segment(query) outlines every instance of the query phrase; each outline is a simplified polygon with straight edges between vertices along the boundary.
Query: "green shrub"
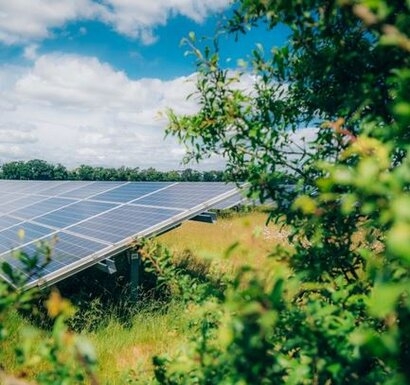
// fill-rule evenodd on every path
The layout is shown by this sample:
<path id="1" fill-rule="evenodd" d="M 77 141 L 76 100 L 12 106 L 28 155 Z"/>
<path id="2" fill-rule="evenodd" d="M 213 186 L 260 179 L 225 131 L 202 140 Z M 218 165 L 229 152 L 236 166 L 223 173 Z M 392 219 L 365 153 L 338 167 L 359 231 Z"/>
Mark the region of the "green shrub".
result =
<path id="1" fill-rule="evenodd" d="M 267 271 L 264 277 L 246 268 L 227 289 L 222 303 L 211 302 L 212 311 L 204 310 L 202 332 L 187 350 L 175 356 L 155 359 L 157 381 L 162 384 L 410 384 L 409 357 L 410 275 L 410 161 L 409 157 L 410 89 L 410 4 L 402 1 L 367 0 L 335 1 L 240 0 L 235 2 L 236 10 L 225 26 L 225 32 L 238 35 L 263 24 L 269 29 L 286 24 L 290 38 L 284 47 L 257 47 L 242 73 L 229 72 L 219 64 L 218 41 L 214 49 L 199 50 L 193 33 L 186 42 L 197 59 L 198 78 L 196 96 L 201 106 L 197 114 L 179 116 L 169 110 L 169 131 L 190 147 L 186 160 L 199 160 L 215 153 L 225 155 L 229 172 L 249 181 L 251 194 L 274 199 L 278 204 L 269 216 L 290 229 L 289 240 L 294 250 L 289 259 L 289 271 Z M 293 140 L 292 132 L 314 125 L 317 138 L 309 144 Z M 254 81 L 250 91 L 236 86 L 246 71 L 253 71 Z M 293 185 L 292 189 L 283 184 L 283 174 L 287 174 Z M 272 258 L 283 258 L 281 251 L 272 253 Z"/>

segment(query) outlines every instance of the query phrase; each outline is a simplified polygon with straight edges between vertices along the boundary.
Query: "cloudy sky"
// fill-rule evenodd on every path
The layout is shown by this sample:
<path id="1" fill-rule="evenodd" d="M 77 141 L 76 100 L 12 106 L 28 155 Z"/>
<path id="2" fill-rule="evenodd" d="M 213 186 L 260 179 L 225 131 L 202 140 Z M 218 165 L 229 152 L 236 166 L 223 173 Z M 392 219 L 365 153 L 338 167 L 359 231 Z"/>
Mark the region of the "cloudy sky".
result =
<path id="1" fill-rule="evenodd" d="M 193 30 L 197 36 L 212 36 L 218 24 L 230 11 L 229 0 L 0 0 L 0 162 L 38 158 L 55 163 L 59 162 L 70 168 L 83 164 L 108 166 L 153 167 L 164 170 L 181 168 L 183 149 L 171 138 L 164 139 L 165 119 L 160 117 L 160 112 L 169 107 L 181 112 L 191 112 L 196 108 L 193 102 L 186 102 L 186 97 L 193 89 L 194 70 L 193 59 L 184 55 L 186 48 L 180 46 L 180 40 Z M 237 43 L 223 41 L 224 60 L 227 66 L 235 67 L 237 60 L 247 54 L 256 42 L 279 44 L 285 37 L 279 32 L 273 37 L 261 30 Z M 218 159 L 196 168 L 218 168 L 222 165 Z"/>

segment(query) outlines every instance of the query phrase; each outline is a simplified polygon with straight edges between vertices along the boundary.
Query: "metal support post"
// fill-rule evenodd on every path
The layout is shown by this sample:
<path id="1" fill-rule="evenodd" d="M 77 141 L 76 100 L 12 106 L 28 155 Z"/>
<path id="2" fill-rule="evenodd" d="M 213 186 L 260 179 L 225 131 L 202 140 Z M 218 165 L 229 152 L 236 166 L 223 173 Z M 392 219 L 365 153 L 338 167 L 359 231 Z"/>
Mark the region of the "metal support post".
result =
<path id="1" fill-rule="evenodd" d="M 130 271 L 130 295 L 132 299 L 136 301 L 138 298 L 138 287 L 140 283 L 141 258 L 140 257 L 139 253 L 136 251 L 129 251 Z"/>

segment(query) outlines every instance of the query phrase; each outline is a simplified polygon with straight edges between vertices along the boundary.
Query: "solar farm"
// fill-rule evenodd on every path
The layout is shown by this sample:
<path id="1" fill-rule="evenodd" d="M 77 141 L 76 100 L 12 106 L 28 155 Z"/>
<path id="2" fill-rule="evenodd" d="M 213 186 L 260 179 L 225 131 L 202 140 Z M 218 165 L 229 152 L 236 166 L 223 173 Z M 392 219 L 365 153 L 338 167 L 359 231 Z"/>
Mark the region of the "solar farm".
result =
<path id="1" fill-rule="evenodd" d="M 235 184 L 186 182 L 173 183 L 165 182 L 98 182 L 76 181 L 13 181 L 1 180 L 0 185 L 0 261 L 6 261 L 17 271 L 26 274 L 20 260 L 15 257 L 16 251 L 22 251 L 28 255 L 34 254 L 40 242 L 48 242 L 53 245 L 51 261 L 38 274 L 28 277 L 27 287 L 40 286 L 48 286 L 89 267 L 101 263 L 129 248 L 135 239 L 154 236 L 165 232 L 190 219 L 208 220 L 207 209 L 228 207 L 240 202 L 242 198 Z"/>

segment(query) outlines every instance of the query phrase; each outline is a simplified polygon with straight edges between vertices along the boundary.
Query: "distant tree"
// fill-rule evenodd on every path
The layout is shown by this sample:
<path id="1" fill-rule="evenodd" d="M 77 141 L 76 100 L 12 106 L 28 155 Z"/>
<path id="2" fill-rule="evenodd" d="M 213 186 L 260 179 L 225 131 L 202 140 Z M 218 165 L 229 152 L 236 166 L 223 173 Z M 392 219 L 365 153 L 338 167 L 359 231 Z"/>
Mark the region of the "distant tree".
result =
<path id="1" fill-rule="evenodd" d="M 202 176 L 200 172 L 192 169 L 190 168 L 183 170 L 180 175 L 181 175 L 181 181 L 200 181 L 202 178 Z"/>
<path id="2" fill-rule="evenodd" d="M 30 161 L 25 162 L 24 166 L 25 174 L 25 179 L 38 180 L 50 180 L 54 179 L 54 166 L 46 161 L 38 159 L 28 160 Z"/>
<path id="3" fill-rule="evenodd" d="M 2 169 L 3 177 L 6 179 L 21 179 L 21 174 L 23 161 L 13 161 L 11 162 L 5 163 L 2 165 Z"/>
<path id="4" fill-rule="evenodd" d="M 122 180 L 122 181 L 127 180 L 122 178 L 121 177 L 119 170 L 120 169 L 112 168 L 105 168 L 104 173 L 105 174 L 103 178 L 99 180 L 113 181 L 117 181 Z"/>
<path id="5" fill-rule="evenodd" d="M 75 175 L 75 179 L 89 181 L 94 180 L 94 168 L 91 166 L 82 164 L 77 168 L 74 170 L 73 171 L 73 175 Z"/>
<path id="6" fill-rule="evenodd" d="M 26 162 L 22 161 L 14 161 L 7 163 L 3 164 L 2 168 L 3 172 L 3 177 L 6 179 L 20 179 L 43 180 L 50 180 L 54 179 L 54 166 L 46 161 L 38 159 L 34 159 Z"/>
<path id="7" fill-rule="evenodd" d="M 123 181 L 130 181 L 131 179 L 131 175 L 132 169 L 122 166 L 117 169 L 116 170 L 116 180 Z"/>
<path id="8" fill-rule="evenodd" d="M 207 182 L 210 181 L 210 182 L 223 181 L 224 179 L 224 175 L 223 171 L 204 171 L 203 174 L 202 179 Z"/>
<path id="9" fill-rule="evenodd" d="M 167 181 L 180 181 L 180 175 L 178 171 L 174 170 L 170 171 L 164 172 L 164 180 Z"/>
<path id="10" fill-rule="evenodd" d="M 93 175 L 92 179 L 98 181 L 110 181 L 117 180 L 117 173 L 116 169 L 112 168 L 97 167 L 93 167 L 92 175 Z"/>
<path id="11" fill-rule="evenodd" d="M 100 181 L 222 181 L 227 180 L 226 174 L 222 171 L 209 171 L 201 172 L 190 168 L 182 171 L 173 170 L 171 171 L 160 171 L 151 167 L 147 169 L 131 168 L 122 166 L 118 168 L 97 166 L 95 167 L 83 164 L 73 170 L 69 170 L 63 165 L 59 163 L 54 165 L 43 160 L 34 159 L 29 161 L 14 161 L 3 164 L 0 171 L 0 179 L 29 179 L 33 180 L 37 179 L 48 180 L 77 180 Z"/>
<path id="12" fill-rule="evenodd" d="M 147 169 L 140 170 L 139 175 L 141 181 L 160 181 L 164 178 L 162 178 L 162 173 L 158 171 L 154 168 L 151 167 Z"/>
<path id="13" fill-rule="evenodd" d="M 67 180 L 69 175 L 67 168 L 63 165 L 59 163 L 53 167 L 53 179 L 56 180 Z"/>

